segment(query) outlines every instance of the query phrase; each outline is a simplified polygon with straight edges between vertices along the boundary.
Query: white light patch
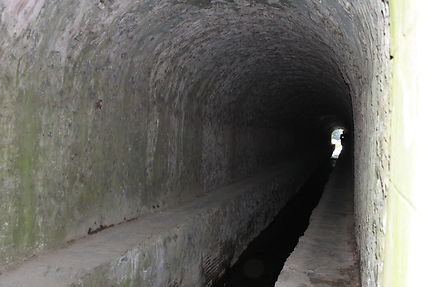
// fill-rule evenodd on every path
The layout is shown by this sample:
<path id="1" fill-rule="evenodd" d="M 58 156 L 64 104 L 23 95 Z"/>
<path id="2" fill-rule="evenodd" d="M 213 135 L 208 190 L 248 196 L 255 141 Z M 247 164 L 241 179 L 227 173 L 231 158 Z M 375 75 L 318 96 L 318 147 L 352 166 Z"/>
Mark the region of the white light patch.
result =
<path id="1" fill-rule="evenodd" d="M 331 144 L 335 146 L 335 148 L 332 154 L 331 158 L 335 159 L 339 159 L 338 158 L 341 153 L 343 146 L 342 148 L 341 139 L 341 135 L 342 135 L 344 130 L 342 129 L 336 129 L 332 132 L 331 139 Z"/>

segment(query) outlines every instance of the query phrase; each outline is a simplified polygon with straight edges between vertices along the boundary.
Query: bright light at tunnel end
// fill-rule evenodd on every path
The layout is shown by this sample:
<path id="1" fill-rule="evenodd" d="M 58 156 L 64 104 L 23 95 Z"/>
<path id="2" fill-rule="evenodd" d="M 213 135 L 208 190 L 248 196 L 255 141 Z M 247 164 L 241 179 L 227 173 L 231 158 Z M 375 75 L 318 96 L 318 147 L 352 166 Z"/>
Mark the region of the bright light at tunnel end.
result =
<path id="1" fill-rule="evenodd" d="M 344 130 L 345 129 L 339 128 L 333 131 L 331 135 L 331 144 L 335 146 L 334 150 L 331 156 L 332 159 L 338 159 L 343 147 L 342 148 L 341 138 L 343 134 Z"/>

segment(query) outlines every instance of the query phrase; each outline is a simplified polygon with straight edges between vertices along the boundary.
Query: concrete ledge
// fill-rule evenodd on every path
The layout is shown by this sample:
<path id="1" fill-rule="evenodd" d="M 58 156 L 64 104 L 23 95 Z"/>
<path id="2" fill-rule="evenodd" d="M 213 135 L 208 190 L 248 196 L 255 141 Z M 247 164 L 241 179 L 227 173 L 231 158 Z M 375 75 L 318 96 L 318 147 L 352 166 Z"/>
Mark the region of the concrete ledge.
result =
<path id="1" fill-rule="evenodd" d="M 304 235 L 300 239 L 294 251 L 287 260 L 275 286 L 276 287 L 308 287 L 312 286 L 325 287 L 359 287 L 359 265 L 356 251 L 354 233 L 354 221 L 352 168 L 348 159 L 341 157 L 325 188 L 321 201 L 313 212 L 310 220 L 310 224 Z"/>
<path id="2" fill-rule="evenodd" d="M 209 286 L 223 273 L 225 268 L 234 262 L 250 241 L 254 238 L 268 225 L 290 197 L 296 192 L 312 171 L 316 161 L 306 161 L 302 159 L 272 169 L 264 173 L 218 190 L 174 210 L 170 210 L 110 228 L 72 243 L 60 249 L 50 251 L 38 257 L 24 263 L 0 276 L 0 286 L 14 287 L 29 286 L 35 287 L 92 286 Z"/>

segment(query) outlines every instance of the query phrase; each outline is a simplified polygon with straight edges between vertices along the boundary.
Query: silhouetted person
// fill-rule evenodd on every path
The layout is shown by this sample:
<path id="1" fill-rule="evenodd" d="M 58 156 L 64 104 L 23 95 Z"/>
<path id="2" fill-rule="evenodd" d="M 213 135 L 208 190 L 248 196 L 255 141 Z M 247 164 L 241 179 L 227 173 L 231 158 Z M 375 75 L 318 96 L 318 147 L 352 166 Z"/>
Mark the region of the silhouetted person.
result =
<path id="1" fill-rule="evenodd" d="M 344 148 L 348 145 L 349 139 L 349 135 L 345 132 L 343 133 L 342 133 L 340 137 L 342 148 Z"/>

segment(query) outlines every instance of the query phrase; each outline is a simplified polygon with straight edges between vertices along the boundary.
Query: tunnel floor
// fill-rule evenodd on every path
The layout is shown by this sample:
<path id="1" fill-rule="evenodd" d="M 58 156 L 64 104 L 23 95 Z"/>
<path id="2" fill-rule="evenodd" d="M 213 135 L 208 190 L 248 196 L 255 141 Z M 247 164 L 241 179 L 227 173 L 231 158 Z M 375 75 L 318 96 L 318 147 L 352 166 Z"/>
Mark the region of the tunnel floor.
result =
<path id="1" fill-rule="evenodd" d="M 355 238 L 354 215 L 354 194 L 353 161 L 352 156 L 350 152 L 340 157 L 324 188 L 322 196 L 317 206 L 311 214 L 309 226 L 295 248 L 286 261 L 276 283 L 275 287 L 305 286 L 332 287 L 360 287 L 360 269 Z"/>
<path id="2" fill-rule="evenodd" d="M 234 287 L 253 286 L 264 287 L 274 286 L 277 279 L 284 265 L 286 259 L 294 249 L 299 239 L 304 233 L 308 226 L 310 216 L 320 199 L 326 183 L 334 166 L 334 161 L 328 161 L 313 173 L 294 198 L 292 198 L 276 217 L 272 223 L 254 240 L 250 243 L 248 247 L 242 254 L 239 259 L 214 286 L 217 287 Z"/>

